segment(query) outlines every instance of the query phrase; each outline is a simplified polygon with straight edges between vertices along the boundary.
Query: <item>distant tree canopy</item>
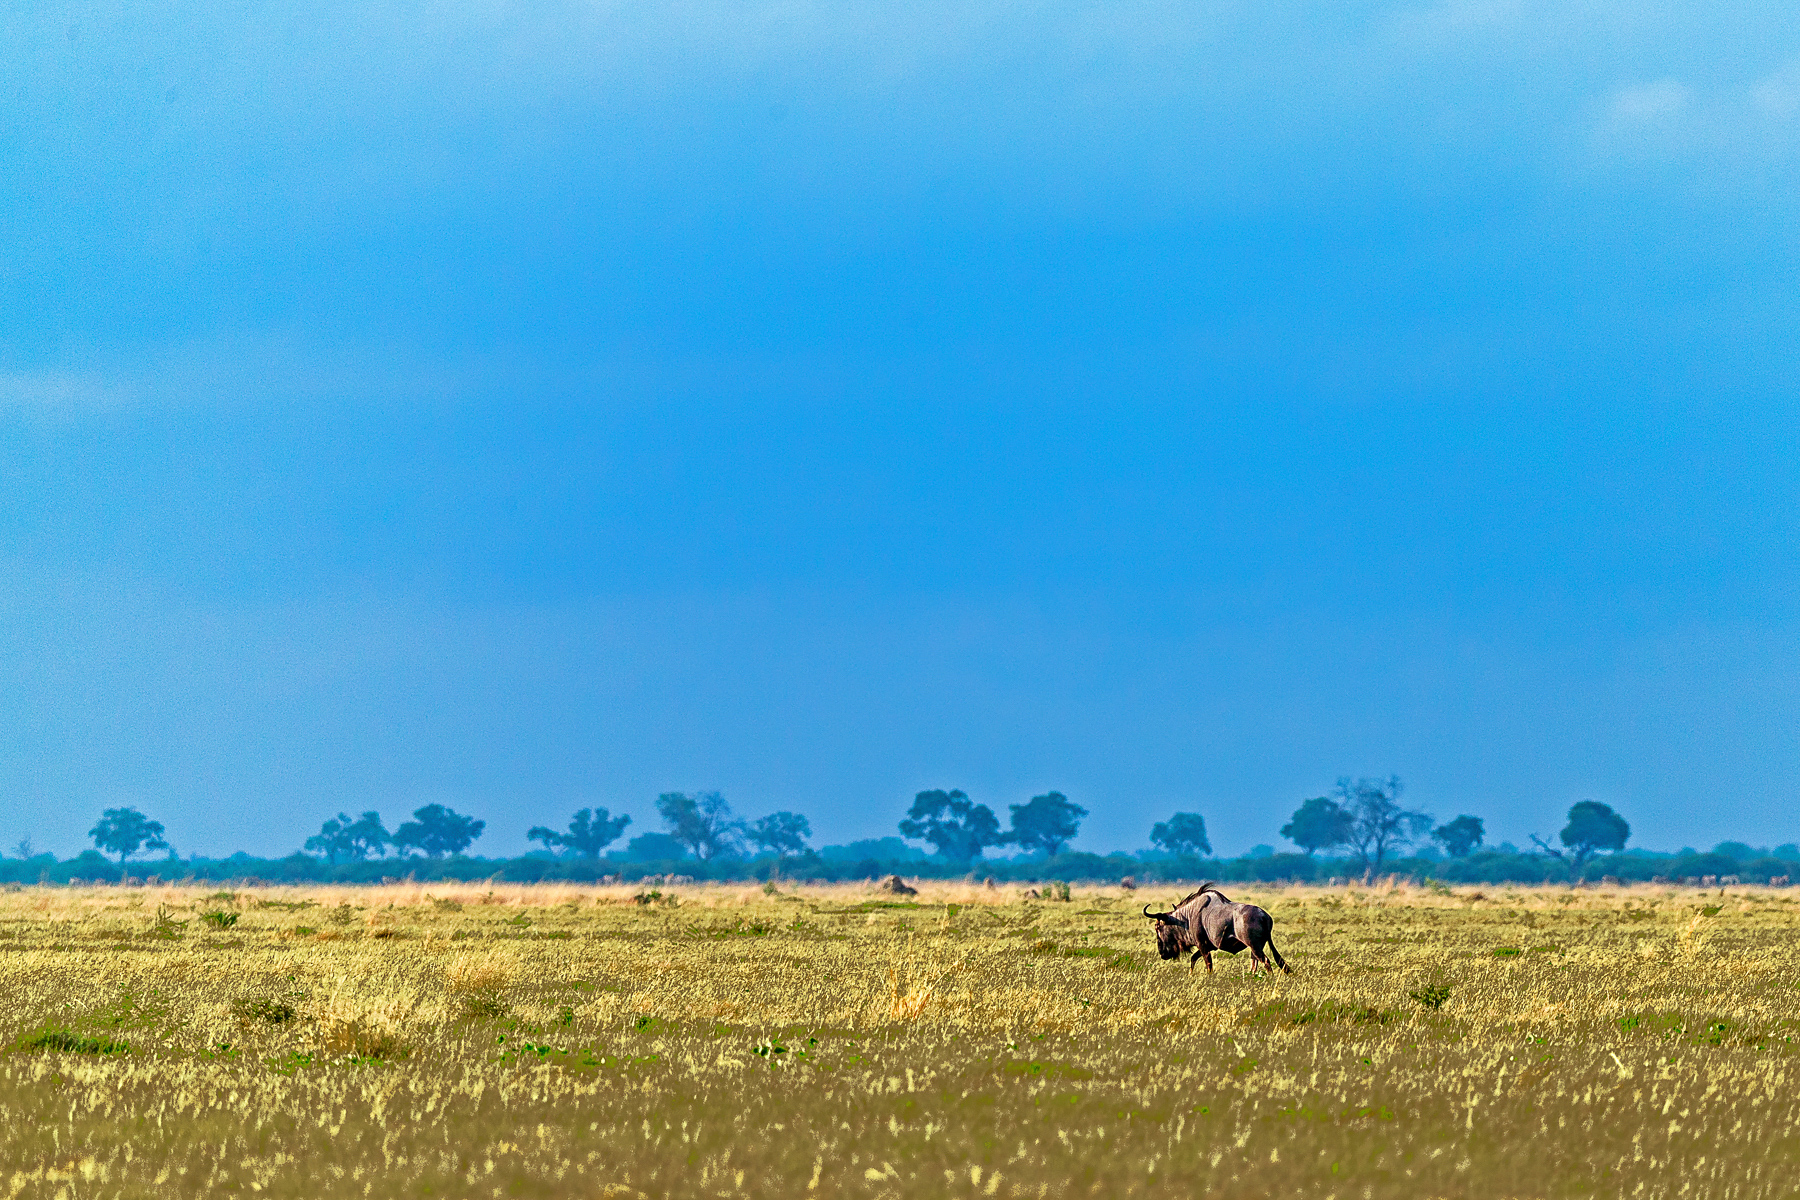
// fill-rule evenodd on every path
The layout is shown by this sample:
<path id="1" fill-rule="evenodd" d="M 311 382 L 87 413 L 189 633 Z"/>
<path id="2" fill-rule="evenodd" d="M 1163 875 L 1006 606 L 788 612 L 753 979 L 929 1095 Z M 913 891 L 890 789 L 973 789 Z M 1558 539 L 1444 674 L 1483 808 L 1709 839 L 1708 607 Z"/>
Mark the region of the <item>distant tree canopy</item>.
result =
<path id="1" fill-rule="evenodd" d="M 837 846 L 827 846 L 820 851 L 822 858 L 829 861 L 852 861 L 867 860 L 879 862 L 888 861 L 922 860 L 928 857 L 925 852 L 898 837 L 890 835 L 877 839 L 861 839 Z"/>
<path id="2" fill-rule="evenodd" d="M 1394 851 L 1408 845 L 1431 828 L 1432 818 L 1424 812 L 1401 809 L 1398 800 L 1404 785 L 1397 775 L 1384 780 L 1364 778 L 1352 782 L 1349 777 L 1340 777 L 1335 788 L 1338 806 L 1349 816 L 1344 842 L 1365 868 L 1375 869 Z"/>
<path id="3" fill-rule="evenodd" d="M 779 811 L 758 819 L 748 827 L 748 838 L 754 845 L 781 858 L 803 854 L 812 835 L 809 820 L 804 816 L 793 812 Z"/>
<path id="4" fill-rule="evenodd" d="M 329 862 L 365 860 L 383 853 L 392 840 L 377 811 L 370 810 L 353 820 L 342 812 L 322 825 L 320 833 L 307 839 L 303 847 L 308 851 L 323 854 Z"/>
<path id="5" fill-rule="evenodd" d="M 659 832 L 649 832 L 632 838 L 626 847 L 625 856 L 627 860 L 641 862 L 677 860 L 687 857 L 689 849 L 670 834 Z"/>
<path id="6" fill-rule="evenodd" d="M 735 819 L 728 804 L 718 791 L 708 791 L 690 795 L 676 792 L 660 794 L 655 805 L 673 837 L 702 861 L 736 855 L 742 851 L 742 823 Z"/>
<path id="7" fill-rule="evenodd" d="M 1443 847 L 1445 853 L 1453 858 L 1465 857 L 1482 844 L 1484 836 L 1484 824 L 1481 819 L 1470 815 L 1462 815 L 1453 820 L 1432 830 L 1431 837 Z"/>
<path id="8" fill-rule="evenodd" d="M 401 851 L 417 851 L 433 859 L 461 853 L 480 836 L 485 827 L 484 821 L 456 813 L 443 805 L 433 803 L 414 810 L 412 821 L 404 822 L 392 835 L 392 844 Z"/>
<path id="9" fill-rule="evenodd" d="M 1172 855 L 1211 856 L 1212 850 L 1203 816 L 1192 813 L 1175 813 L 1167 821 L 1154 824 L 1150 836 L 1152 844 Z"/>
<path id="10" fill-rule="evenodd" d="M 1347 842 L 1354 819 L 1343 807 L 1328 797 L 1316 797 L 1305 801 L 1293 815 L 1289 823 L 1280 829 L 1280 834 L 1302 848 L 1311 857 L 1316 851 L 1342 845 Z"/>
<path id="11" fill-rule="evenodd" d="M 899 829 L 905 837 L 928 842 L 945 858 L 955 862 L 967 862 L 980 855 L 985 847 L 1003 844 L 1004 840 L 994 813 L 987 806 L 975 804 L 959 789 L 950 791 L 933 790 L 918 792 L 906 818 L 900 820 Z"/>
<path id="12" fill-rule="evenodd" d="M 585 808 L 574 814 L 567 832 L 559 832 L 543 826 L 534 826 L 528 831 L 527 839 L 541 842 L 548 850 L 561 849 L 589 859 L 598 859 L 603 851 L 616 840 L 631 821 L 630 815 L 611 816 L 606 808 L 593 809 Z"/>
<path id="13" fill-rule="evenodd" d="M 1060 792 L 1052 791 L 1033 798 L 1027 803 L 1010 805 L 1011 829 L 1004 839 L 1028 851 L 1041 851 L 1048 855 L 1055 855 L 1076 836 L 1082 819 L 1088 814 L 1087 810 L 1071 802 Z"/>
<path id="14" fill-rule="evenodd" d="M 1568 823 L 1561 832 L 1559 840 L 1572 852 L 1574 865 L 1578 868 L 1600 851 L 1617 851 L 1623 849 L 1629 837 L 1630 829 L 1628 823 L 1606 804 L 1593 801 L 1581 801 L 1572 806 L 1568 813 Z"/>
<path id="15" fill-rule="evenodd" d="M 1031 855 L 1069 856 L 1056 870 L 1144 876 L 1192 868 L 1154 856 L 1141 857 L 1135 870 L 1129 855 L 1068 854 L 1088 811 L 1056 790 L 1010 806 L 1010 828 L 1003 831 L 993 811 L 959 789 L 918 791 L 898 832 L 935 850 L 930 863 L 922 850 L 892 836 L 814 850 L 808 816 L 783 809 L 748 823 L 736 817 L 720 792 L 662 793 L 655 804 L 668 831 L 634 836 L 625 850 L 607 854 L 633 820 L 598 807 L 574 812 L 565 830 L 532 825 L 526 837 L 566 856 L 554 864 L 538 853 L 520 858 L 518 871 L 532 877 L 597 877 L 602 856 L 616 864 L 670 862 L 692 856 L 707 867 L 693 874 L 713 879 L 762 868 L 743 860 L 751 845 L 782 860 L 803 856 L 810 872 L 828 878 L 890 871 L 909 861 L 928 874 L 958 873 L 990 847 L 1014 845 Z M 1631 831 L 1626 820 L 1606 804 L 1586 799 L 1571 806 L 1557 846 L 1531 835 L 1539 852 L 1560 861 L 1557 866 L 1529 856 L 1510 866 L 1488 862 L 1519 856 L 1518 848 L 1504 841 L 1494 853 L 1470 857 L 1485 844 L 1485 821 L 1467 813 L 1434 827 L 1430 814 L 1402 807 L 1400 778 L 1344 778 L 1329 795 L 1304 800 L 1279 832 L 1311 856 L 1328 849 L 1346 850 L 1359 870 L 1381 867 L 1427 836 L 1454 862 L 1406 867 L 1469 880 L 1493 871 L 1529 879 L 1579 873 L 1597 854 L 1624 850 Z M 428 803 L 390 835 L 377 811 L 328 818 L 303 849 L 329 862 L 284 867 L 284 873 L 317 869 L 324 878 L 373 877 L 360 863 L 392 851 L 440 859 L 463 854 L 485 830 L 486 822 Z M 1672 857 L 1671 874 L 1740 874 L 1749 879 L 1780 879 L 1800 865 L 1800 846 L 1788 842 L 1771 851 L 1728 840 L 1706 856 L 1687 848 Z M 128 807 L 107 809 L 88 834 L 98 849 L 121 864 L 145 850 L 169 850 L 162 824 Z M 1258 845 L 1241 859 L 1208 868 L 1221 879 L 1309 878 L 1344 869 L 1338 861 L 1312 862 Z M 1203 816 L 1180 811 L 1153 825 L 1149 841 L 1165 854 L 1179 858 L 1214 854 Z M 1036 869 L 1036 857 L 992 864 L 996 874 Z M 1651 871 L 1635 858 L 1608 869 L 1633 878 Z M 478 866 L 460 859 L 440 869 L 460 876 Z M 27 838 L 12 851 L 22 861 L 34 855 Z M 89 869 L 101 863 L 101 853 L 85 851 Z M 12 868 L 0 857 L 0 876 Z"/>
<path id="16" fill-rule="evenodd" d="M 151 820 L 133 807 L 106 809 L 103 816 L 90 831 L 89 835 L 99 850 L 118 855 L 121 864 L 132 855 L 142 850 L 169 849 L 168 844 L 164 838 L 164 826 L 159 822 Z"/>

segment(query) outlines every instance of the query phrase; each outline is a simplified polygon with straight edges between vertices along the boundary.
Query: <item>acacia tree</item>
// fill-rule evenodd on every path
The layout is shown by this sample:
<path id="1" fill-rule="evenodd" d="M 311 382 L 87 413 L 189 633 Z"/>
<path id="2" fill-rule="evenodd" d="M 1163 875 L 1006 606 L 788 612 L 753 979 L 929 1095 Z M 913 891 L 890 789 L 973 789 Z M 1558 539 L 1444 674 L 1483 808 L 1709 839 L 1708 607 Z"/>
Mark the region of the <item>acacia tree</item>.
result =
<path id="1" fill-rule="evenodd" d="M 760 818 L 748 827 L 748 839 L 758 847 L 774 854 L 779 858 L 802 854 L 807 850 L 806 842 L 812 835 L 809 820 L 803 815 L 785 811 L 779 811 Z"/>
<path id="2" fill-rule="evenodd" d="M 985 847 L 1003 844 L 1004 840 L 994 813 L 987 806 L 974 804 L 964 792 L 958 789 L 949 791 L 931 790 L 918 792 L 906 818 L 899 823 L 899 830 L 905 837 L 930 842 L 944 858 L 957 862 L 967 862 L 980 855 Z"/>
<path id="3" fill-rule="evenodd" d="M 1298 844 L 1309 857 L 1318 850 L 1343 845 L 1348 840 L 1353 818 L 1342 806 L 1328 797 L 1316 797 L 1305 801 L 1293 815 L 1289 823 L 1280 829 L 1280 835 Z"/>
<path id="4" fill-rule="evenodd" d="M 1041 849 L 1046 855 L 1055 856 L 1077 833 L 1082 819 L 1088 814 L 1087 810 L 1071 802 L 1061 792 L 1053 791 L 1036 797 L 1024 805 L 1010 805 L 1011 830 L 1004 839 L 1028 851 Z"/>
<path id="5" fill-rule="evenodd" d="M 434 803 L 413 811 L 414 820 L 402 824 L 393 834 L 392 843 L 397 849 L 418 851 L 434 858 L 462 853 L 485 829 L 485 821 L 455 813 L 443 805 Z"/>
<path id="6" fill-rule="evenodd" d="M 1421 811 L 1403 809 L 1397 800 L 1404 786 L 1397 775 L 1384 780 L 1363 778 L 1352 782 L 1349 777 L 1340 777 L 1334 790 L 1339 805 L 1349 816 L 1344 843 L 1354 851 L 1360 863 L 1367 869 L 1377 869 L 1388 854 L 1410 844 L 1432 827 L 1432 817 Z"/>
<path id="7" fill-rule="evenodd" d="M 1180 856 L 1188 855 L 1211 856 L 1212 850 L 1203 816 L 1192 813 L 1176 813 L 1166 822 L 1159 822 L 1153 825 L 1150 836 L 1151 842 L 1169 854 Z"/>
<path id="8" fill-rule="evenodd" d="M 674 838 L 703 861 L 738 853 L 742 848 L 742 823 L 733 817 L 729 805 L 718 791 L 707 791 L 691 795 L 675 792 L 661 794 L 656 801 L 657 809 Z"/>
<path id="9" fill-rule="evenodd" d="M 1484 836 L 1484 822 L 1479 818 L 1465 814 L 1433 830 L 1430 837 L 1441 845 L 1451 858 L 1460 858 L 1469 854 L 1482 843 Z"/>
<path id="10" fill-rule="evenodd" d="M 89 833 L 98 850 L 118 854 L 121 864 L 132 855 L 142 850 L 168 849 L 163 824 L 149 819 L 134 807 L 107 809 Z"/>
<path id="11" fill-rule="evenodd" d="M 305 850 L 324 854 L 333 865 L 341 859 L 362 860 L 381 854 L 391 842 L 391 837 L 384 827 L 378 812 L 369 810 L 354 820 L 342 812 L 322 825 L 320 833 L 308 838 L 304 844 Z"/>
<path id="12" fill-rule="evenodd" d="M 1629 837 L 1630 828 L 1627 822 L 1608 805 L 1593 800 L 1575 803 L 1568 811 L 1568 823 L 1559 835 L 1559 839 L 1572 856 L 1571 865 L 1577 871 L 1600 850 L 1615 851 L 1623 849 Z M 1565 857 L 1564 852 L 1549 846 L 1534 833 L 1530 839 L 1547 854 L 1560 859 Z"/>
<path id="13" fill-rule="evenodd" d="M 598 859 L 602 852 L 617 839 L 632 819 L 629 815 L 611 816 L 606 808 L 585 808 L 575 813 L 566 832 L 560 832 L 541 826 L 534 826 L 527 833 L 528 840 L 541 841 L 549 850 L 564 849 L 590 859 Z"/>

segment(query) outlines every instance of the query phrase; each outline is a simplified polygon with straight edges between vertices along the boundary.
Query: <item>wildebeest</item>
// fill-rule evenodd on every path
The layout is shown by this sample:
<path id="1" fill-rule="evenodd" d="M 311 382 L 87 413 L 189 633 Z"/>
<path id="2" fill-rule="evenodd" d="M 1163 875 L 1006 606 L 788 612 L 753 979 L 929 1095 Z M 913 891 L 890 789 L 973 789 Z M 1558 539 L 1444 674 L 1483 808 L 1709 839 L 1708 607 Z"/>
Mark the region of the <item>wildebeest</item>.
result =
<path id="1" fill-rule="evenodd" d="M 1153 914 L 1146 904 L 1143 914 L 1156 922 L 1155 930 L 1161 959 L 1172 960 L 1191 949 L 1190 971 L 1197 960 L 1204 959 L 1209 973 L 1214 969 L 1210 953 L 1215 950 L 1233 954 L 1249 948 L 1255 964 L 1274 972 L 1263 952 L 1265 947 L 1283 972 L 1292 973 L 1272 940 L 1272 919 L 1267 911 L 1253 904 L 1233 902 L 1208 881 L 1169 911 Z"/>

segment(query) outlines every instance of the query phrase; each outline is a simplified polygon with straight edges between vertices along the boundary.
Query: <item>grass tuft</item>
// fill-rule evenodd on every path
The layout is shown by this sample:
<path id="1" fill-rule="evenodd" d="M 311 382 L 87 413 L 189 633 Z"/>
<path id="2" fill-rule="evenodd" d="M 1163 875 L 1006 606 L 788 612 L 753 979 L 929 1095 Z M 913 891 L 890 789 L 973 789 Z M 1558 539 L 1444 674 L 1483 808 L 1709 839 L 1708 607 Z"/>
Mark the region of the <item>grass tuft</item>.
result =
<path id="1" fill-rule="evenodd" d="M 79 1033 L 66 1027 L 52 1026 L 26 1037 L 20 1044 L 22 1049 L 94 1055 L 126 1054 L 130 1048 L 126 1041 L 96 1035 Z"/>

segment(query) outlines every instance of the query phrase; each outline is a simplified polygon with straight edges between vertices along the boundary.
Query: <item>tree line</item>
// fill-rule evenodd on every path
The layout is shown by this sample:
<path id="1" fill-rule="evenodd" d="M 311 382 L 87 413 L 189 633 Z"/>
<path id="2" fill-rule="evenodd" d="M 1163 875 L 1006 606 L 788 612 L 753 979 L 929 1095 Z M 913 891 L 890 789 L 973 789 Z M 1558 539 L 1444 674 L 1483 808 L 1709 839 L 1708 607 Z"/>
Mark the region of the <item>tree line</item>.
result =
<path id="1" fill-rule="evenodd" d="M 1466 813 L 1440 825 L 1426 812 L 1404 808 L 1399 801 L 1404 786 L 1397 775 L 1382 779 L 1340 777 L 1332 794 L 1305 800 L 1279 832 L 1310 856 L 1321 850 L 1342 849 L 1357 862 L 1376 869 L 1397 852 L 1429 839 L 1451 858 L 1465 858 L 1483 845 L 1485 831 L 1483 819 Z M 1545 856 L 1568 860 L 1577 870 L 1601 851 L 1621 851 L 1629 840 L 1630 825 L 1607 804 L 1583 800 L 1570 807 L 1558 848 L 1534 834 L 1530 838 Z"/>
<path id="2" fill-rule="evenodd" d="M 1451 859 L 1465 858 L 1482 847 L 1485 835 L 1483 819 L 1466 813 L 1439 825 L 1429 813 L 1402 806 L 1401 779 L 1341 777 L 1330 794 L 1303 800 L 1279 832 L 1308 857 L 1335 850 L 1364 871 L 1378 869 L 1409 848 L 1432 843 Z M 958 789 L 919 791 L 897 828 L 905 838 L 927 844 L 947 864 L 969 864 L 992 848 L 1013 847 L 1025 853 L 1057 857 L 1073 842 L 1088 811 L 1057 790 L 1009 806 L 1008 827 L 1003 829 L 995 812 Z M 719 791 L 659 794 L 654 805 L 666 829 L 632 838 L 631 857 L 641 860 L 678 860 L 690 857 L 703 863 L 761 854 L 781 861 L 813 855 L 811 822 L 802 814 L 780 810 L 749 822 L 736 816 Z M 333 865 L 394 856 L 439 859 L 463 854 L 483 833 L 487 823 L 435 803 L 416 809 L 411 818 L 390 833 L 377 811 L 332 816 L 303 847 Z M 1584 800 L 1572 806 L 1556 846 L 1533 834 L 1538 853 L 1566 862 L 1577 872 L 1599 852 L 1623 850 L 1631 832 L 1626 821 L 1606 804 Z M 533 825 L 526 836 L 552 854 L 597 861 L 622 837 L 633 818 L 601 808 L 579 809 L 562 830 Z M 89 833 L 97 848 L 123 862 L 144 851 L 169 850 L 163 825 L 130 807 L 107 810 Z M 1211 858 L 1213 851 L 1202 814 L 1179 811 L 1151 826 L 1150 843 L 1163 853 L 1178 858 Z"/>

